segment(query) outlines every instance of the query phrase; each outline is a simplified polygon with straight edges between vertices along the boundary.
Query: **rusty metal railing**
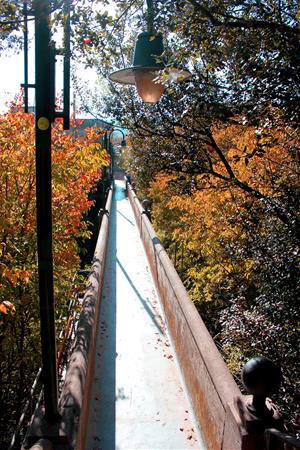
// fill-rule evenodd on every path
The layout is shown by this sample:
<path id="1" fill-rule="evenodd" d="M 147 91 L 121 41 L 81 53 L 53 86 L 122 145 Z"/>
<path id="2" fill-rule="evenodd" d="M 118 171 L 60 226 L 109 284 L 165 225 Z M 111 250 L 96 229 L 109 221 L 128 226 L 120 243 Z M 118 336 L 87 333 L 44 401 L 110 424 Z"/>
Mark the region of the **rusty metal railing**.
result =
<path id="1" fill-rule="evenodd" d="M 179 261 L 175 251 L 173 265 L 142 208 L 135 192 L 127 179 L 126 185 L 129 199 L 132 205 L 156 286 L 161 298 L 171 338 L 175 346 L 177 355 L 184 379 L 192 401 L 195 415 L 198 421 L 208 448 L 229 450 L 295 450 L 300 448 L 299 440 L 285 434 L 282 420 L 276 407 L 268 397 L 278 391 L 282 377 L 281 370 L 273 362 L 262 356 L 253 358 L 244 366 L 242 374 L 243 385 L 251 395 L 244 396 L 230 374 L 216 345 L 191 301 L 174 267 Z M 268 430 L 265 437 L 264 430 Z"/>
<path id="2" fill-rule="evenodd" d="M 265 433 L 266 450 L 280 449 L 281 450 L 293 450 L 300 449 L 300 439 L 295 438 L 291 436 L 276 429 L 271 428 L 266 430 Z"/>
<path id="3" fill-rule="evenodd" d="M 69 358 L 75 334 L 80 312 L 78 308 L 80 304 L 81 300 L 80 296 L 76 293 L 70 298 L 67 310 L 67 312 L 62 313 L 57 320 L 64 323 L 59 336 L 61 343 L 57 356 L 58 384 L 59 392 L 61 392 L 67 365 Z M 33 383 L 26 402 L 12 438 L 8 450 L 19 450 L 21 447 L 21 443 L 24 438 L 26 433 L 27 423 L 30 418 L 39 407 L 43 397 L 42 392 L 42 368 L 39 369 Z M 78 274 L 76 273 L 72 281 L 73 286 Z"/>
<path id="4" fill-rule="evenodd" d="M 42 388 L 40 383 L 42 369 L 40 367 L 30 391 L 29 397 L 26 402 L 22 413 L 13 436 L 8 450 L 15 450 L 20 448 L 20 441 L 22 438 L 21 434 L 24 427 L 24 423 L 28 415 L 32 414 L 33 410 L 33 403 L 35 403 L 35 398 L 39 398 L 39 392 L 36 396 L 37 388 L 40 387 L 40 392 Z"/>

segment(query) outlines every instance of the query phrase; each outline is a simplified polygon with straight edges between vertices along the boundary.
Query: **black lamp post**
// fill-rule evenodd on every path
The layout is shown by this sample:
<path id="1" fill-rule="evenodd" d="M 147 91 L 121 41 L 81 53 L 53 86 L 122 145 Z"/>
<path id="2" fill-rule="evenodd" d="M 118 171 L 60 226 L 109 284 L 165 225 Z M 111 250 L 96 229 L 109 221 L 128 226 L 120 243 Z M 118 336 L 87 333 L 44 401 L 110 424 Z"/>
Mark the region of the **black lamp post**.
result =
<path id="1" fill-rule="evenodd" d="M 109 75 L 109 79 L 114 82 L 127 85 L 135 85 L 140 96 L 145 103 L 154 104 L 158 102 L 164 91 L 164 85 L 160 82 L 158 78 L 161 72 L 164 71 L 169 79 L 176 81 L 183 81 L 192 75 L 186 70 L 175 68 L 166 68 L 162 60 L 162 55 L 164 51 L 163 40 L 162 34 L 155 33 L 153 23 L 153 0 L 147 0 L 148 12 L 148 30 L 138 35 L 138 37 L 135 48 L 132 67 L 119 70 Z"/>
<path id="2" fill-rule="evenodd" d="M 56 355 L 55 307 L 54 294 L 53 271 L 52 236 L 52 185 L 51 162 L 51 130 L 52 124 L 57 117 L 63 118 L 63 129 L 69 129 L 69 90 L 70 68 L 70 0 L 64 0 L 64 45 L 61 51 L 55 49 L 50 26 L 51 10 L 49 0 L 33 0 L 33 7 L 35 18 L 35 85 L 28 84 L 28 57 L 27 34 L 26 30 L 27 12 L 26 2 L 24 3 L 25 25 L 24 66 L 25 82 L 23 86 L 25 93 L 25 111 L 28 112 L 28 88 L 35 88 L 36 94 L 35 134 L 36 148 L 36 200 L 37 222 L 37 247 L 40 307 L 40 324 L 42 359 L 42 375 L 44 387 L 44 396 L 45 420 L 50 423 L 57 422 L 60 418 L 58 410 L 58 383 Z M 64 102 L 62 111 L 55 111 L 55 56 L 60 53 L 64 56 Z"/>
<path id="3" fill-rule="evenodd" d="M 51 36 L 49 23 L 50 13 L 49 1 L 41 0 L 36 0 L 34 4 L 35 8 L 35 33 L 36 79 L 35 83 L 36 93 L 36 196 L 37 218 L 38 265 L 40 308 L 40 320 L 42 355 L 44 391 L 45 419 L 51 423 L 58 419 L 58 412 L 57 397 L 58 387 L 56 363 L 55 311 L 54 300 L 53 273 L 52 240 L 52 211 L 51 166 L 51 122 L 53 118 L 53 110 L 51 94 L 53 67 L 52 63 L 53 59 L 50 44 Z"/>

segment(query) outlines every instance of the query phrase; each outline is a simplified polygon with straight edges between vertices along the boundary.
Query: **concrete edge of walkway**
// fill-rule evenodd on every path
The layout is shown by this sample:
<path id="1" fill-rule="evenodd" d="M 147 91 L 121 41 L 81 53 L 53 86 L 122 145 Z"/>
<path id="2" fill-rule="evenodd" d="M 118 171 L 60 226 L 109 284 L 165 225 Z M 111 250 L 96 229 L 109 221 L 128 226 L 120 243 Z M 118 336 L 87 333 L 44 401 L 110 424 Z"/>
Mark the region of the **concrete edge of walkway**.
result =
<path id="1" fill-rule="evenodd" d="M 109 216 L 111 212 L 112 199 L 113 195 L 113 184 L 110 189 L 105 207 L 106 212 L 103 217 L 94 255 L 91 272 L 89 277 L 78 324 L 75 341 L 67 371 L 60 401 L 60 407 L 62 418 L 63 434 L 67 435 L 71 442 L 71 447 L 80 450 L 85 450 L 85 441 L 89 410 L 88 405 L 92 383 L 95 361 L 95 352 L 97 333 L 97 325 L 99 318 L 101 297 L 103 285 L 104 272 L 109 230 Z"/>
<path id="2" fill-rule="evenodd" d="M 183 376 L 194 410 L 197 419 L 206 444 L 207 448 L 217 450 L 224 449 L 237 450 L 242 448 L 243 432 L 238 414 L 234 403 L 242 395 L 219 352 L 214 342 L 194 305 L 190 299 L 172 263 L 158 238 L 137 197 L 131 185 L 127 181 L 126 185 L 129 199 L 132 205 L 155 283 L 161 299 L 171 338 L 174 344 Z"/>

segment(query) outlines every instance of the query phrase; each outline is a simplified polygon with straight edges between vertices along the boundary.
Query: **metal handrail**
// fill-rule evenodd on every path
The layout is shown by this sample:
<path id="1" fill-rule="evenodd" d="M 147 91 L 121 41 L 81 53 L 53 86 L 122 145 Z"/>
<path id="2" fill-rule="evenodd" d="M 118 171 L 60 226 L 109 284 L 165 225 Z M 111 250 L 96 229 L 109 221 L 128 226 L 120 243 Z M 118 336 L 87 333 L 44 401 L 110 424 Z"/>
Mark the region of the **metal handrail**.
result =
<path id="1" fill-rule="evenodd" d="M 42 368 L 39 368 L 39 370 L 32 386 L 30 392 L 30 396 L 28 400 L 27 400 L 15 431 L 10 443 L 9 449 L 7 450 L 14 450 L 16 447 L 18 438 L 22 429 L 23 423 L 26 416 L 28 410 L 31 405 L 33 397 L 41 377 Z"/>
<path id="2" fill-rule="evenodd" d="M 71 343 L 74 337 L 76 329 L 76 324 L 79 317 L 79 313 L 76 309 L 80 300 L 79 296 L 76 293 L 70 300 L 67 313 L 66 323 L 60 334 L 62 341 L 62 345 L 57 355 L 56 364 L 57 362 L 59 389 L 60 392 L 66 366 L 71 349 Z M 38 400 L 36 403 L 35 408 L 33 408 L 33 400 L 40 382 L 41 382 L 42 368 L 39 369 L 30 392 L 29 397 L 25 404 L 17 426 L 11 440 L 8 450 L 15 450 L 20 448 L 18 441 L 22 431 L 25 428 L 24 421 L 27 415 L 32 414 L 33 410 L 38 408 L 42 398 L 42 391 L 37 394 Z M 71 283 L 73 284 L 77 274 L 76 272 Z M 59 319 L 59 320 L 63 319 L 63 312 L 59 318 Z"/>
<path id="3" fill-rule="evenodd" d="M 272 428 L 265 430 L 266 450 L 280 449 L 289 450 L 293 450 L 300 449 L 300 439 L 298 439 L 280 431 L 276 429 Z M 284 444 L 281 447 L 280 444 Z"/>
<path id="4" fill-rule="evenodd" d="M 56 363 L 58 372 L 59 392 L 61 391 L 61 387 L 65 371 L 68 361 L 71 349 L 71 344 L 73 339 L 75 335 L 76 327 L 77 322 L 79 318 L 79 313 L 77 310 L 77 308 L 80 303 L 80 297 L 76 294 L 70 299 L 68 307 L 67 316 L 65 321 L 65 325 L 62 329 L 60 333 L 60 337 L 62 341 L 59 351 L 57 353 L 57 358 Z M 76 274 L 73 279 L 72 284 L 73 284 L 76 277 Z"/>

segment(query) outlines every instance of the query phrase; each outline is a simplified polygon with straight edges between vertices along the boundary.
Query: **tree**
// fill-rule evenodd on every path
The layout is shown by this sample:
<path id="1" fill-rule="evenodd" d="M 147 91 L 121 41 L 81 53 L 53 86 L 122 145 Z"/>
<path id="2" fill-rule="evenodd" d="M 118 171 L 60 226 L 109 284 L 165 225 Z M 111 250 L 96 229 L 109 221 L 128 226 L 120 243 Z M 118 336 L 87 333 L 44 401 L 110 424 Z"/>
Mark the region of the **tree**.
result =
<path id="1" fill-rule="evenodd" d="M 299 75 L 299 19 L 298 6 L 296 0 L 274 1 L 262 1 L 251 0 L 237 4 L 234 0 L 222 2 L 216 0 L 204 1 L 192 0 L 162 1 L 156 0 L 154 4 L 155 10 L 155 29 L 164 31 L 167 48 L 164 56 L 167 65 L 175 61 L 179 64 L 188 64 L 193 73 L 195 84 L 200 82 L 198 97 L 202 96 L 201 92 L 202 84 L 214 82 L 217 86 L 219 98 L 225 103 L 233 108 L 242 109 L 252 123 L 256 123 L 269 112 L 269 105 L 279 107 L 284 113 L 285 119 L 294 124 L 299 120 L 299 103 L 298 99 Z M 99 9 L 78 7 L 75 12 L 74 19 L 79 53 L 83 55 L 87 63 L 96 66 L 102 73 L 130 64 L 130 53 L 137 33 L 146 26 L 146 12 L 143 8 L 144 1 L 133 1 L 128 4 L 123 2 L 116 2 L 117 10 L 114 14 L 101 13 L 100 4 L 104 7 L 106 2 L 98 1 Z M 89 45 L 83 46 L 84 37 L 88 39 Z"/>
<path id="2" fill-rule="evenodd" d="M 15 33 L 22 29 L 23 21 L 23 14 L 22 1 L 18 0 L 2 0 L 0 7 L 0 52 L 5 49 L 10 48 L 17 44 L 20 45 L 20 37 Z"/>
<path id="3" fill-rule="evenodd" d="M 298 93 L 300 68 L 297 48 L 299 44 L 298 16 L 296 2 L 245 2 L 241 5 L 231 2 L 205 2 L 191 1 L 163 2 L 157 1 L 156 6 L 156 24 L 165 30 L 167 45 L 165 56 L 167 64 L 171 64 L 170 51 L 171 44 L 177 63 L 188 64 L 194 76 L 182 85 L 168 84 L 165 95 L 157 106 L 151 109 L 142 105 L 130 87 L 122 96 L 118 87 L 110 86 L 115 97 L 107 97 L 97 106 L 124 123 L 126 127 L 132 130 L 133 145 L 140 146 L 143 141 L 142 157 L 136 157 L 136 169 L 141 173 L 143 166 L 148 170 L 142 174 L 145 180 L 161 170 L 177 173 L 193 186 L 195 177 L 200 174 L 211 174 L 263 200 L 265 196 L 258 187 L 254 189 L 250 184 L 240 180 L 229 162 L 225 150 L 214 140 L 214 129 L 228 123 L 255 125 L 257 134 L 256 147 L 252 149 L 253 154 L 264 152 L 265 146 L 270 144 L 268 135 L 274 127 L 281 129 L 288 128 L 295 136 L 298 131 Z M 118 67 L 129 64 L 129 45 L 133 42 L 135 35 L 124 28 L 128 19 L 132 28 L 141 24 L 145 16 L 140 11 L 128 18 L 131 8 L 141 8 L 141 2 L 133 2 L 129 5 L 118 4 L 120 10 L 116 20 L 106 14 L 106 20 L 102 20 L 97 12 L 98 23 L 81 21 L 78 30 L 78 36 L 85 34 L 89 37 L 90 45 L 81 47 L 81 52 L 88 64 L 96 65 L 103 75 L 107 75 L 114 64 Z M 297 214 L 293 211 L 286 213 L 269 198 L 273 210 L 284 223 L 292 224 L 296 233 Z M 92 103 L 98 105 L 93 96 Z M 291 147 L 296 144 L 293 137 Z M 103 58 L 99 59 L 98 51 Z"/>
<path id="4" fill-rule="evenodd" d="M 291 393 L 291 384 L 287 378 L 294 376 L 295 357 L 284 357 L 293 353 L 296 327 L 294 305 L 299 287 L 294 281 L 299 248 L 299 76 L 300 70 L 299 45 L 299 15 L 297 1 L 237 1 L 159 0 L 154 3 L 156 11 L 156 30 L 164 30 L 167 51 L 163 55 L 167 64 L 187 65 L 193 74 L 191 78 L 180 86 L 170 82 L 166 84 L 166 93 L 155 107 L 143 105 L 132 88 L 111 86 L 112 95 L 97 103 L 93 97 L 92 104 L 119 120 L 130 130 L 131 148 L 127 152 L 125 166 L 135 180 L 137 188 L 154 198 L 153 215 L 154 225 L 168 246 L 171 239 L 187 241 L 189 252 L 182 271 L 182 277 L 213 335 L 217 334 L 227 352 L 227 360 L 233 371 L 237 371 L 242 359 L 256 352 L 263 352 L 286 366 L 286 389 Z M 93 22 L 81 21 L 78 32 L 90 40 L 90 45 L 78 49 L 88 64 L 95 65 L 104 77 L 115 68 L 130 66 L 130 49 L 146 18 L 140 0 L 129 3 L 117 2 L 119 10 L 115 16 Z M 276 351 L 263 344 L 273 340 L 277 333 L 280 342 Z M 176 231 L 176 218 L 187 226 Z M 266 339 L 258 331 L 263 320 Z M 253 332 L 246 326 L 248 318 L 253 327 Z"/>
<path id="5" fill-rule="evenodd" d="M 243 342 L 235 353 L 229 335 L 241 317 L 263 317 L 272 332 L 279 326 L 278 336 L 283 340 L 285 315 L 279 313 L 278 320 L 272 317 L 278 304 L 272 292 L 272 282 L 276 283 L 275 293 L 283 298 L 287 313 L 298 289 L 296 284 L 287 287 L 289 277 L 295 277 L 292 267 L 298 257 L 299 223 L 298 187 L 299 181 L 299 147 L 298 136 L 299 114 L 299 15 L 296 0 L 255 1 L 156 0 L 155 5 L 155 28 L 164 30 L 166 49 L 163 58 L 167 67 L 177 64 L 188 66 L 193 76 L 183 84 L 166 83 L 165 95 L 155 107 L 143 105 L 133 88 L 110 85 L 111 94 L 98 100 L 98 94 L 90 96 L 90 110 L 114 117 L 131 131 L 131 148 L 126 157 L 126 166 L 134 177 L 138 188 L 161 198 L 161 207 L 154 206 L 154 223 L 159 227 L 164 239 L 188 239 L 189 255 L 184 274 L 184 280 L 194 299 L 202 298 L 198 305 L 200 311 L 205 303 L 212 334 L 217 333 L 230 355 L 249 355 L 251 351 L 241 329 L 235 336 Z M 106 0 L 99 0 L 88 4 L 76 3 L 72 16 L 76 57 L 97 68 L 104 78 L 114 69 L 129 65 L 136 34 L 145 26 L 146 13 L 143 0 L 117 1 L 115 12 L 100 10 L 108 5 Z M 187 224 L 184 232 L 174 223 L 178 209 L 183 212 L 182 222 Z M 287 345 L 292 348 L 293 325 L 289 326 Z M 253 341 L 259 350 L 263 349 L 258 339 Z M 278 351 L 276 358 L 282 359 L 285 351 Z M 169 231 L 163 227 L 168 220 L 171 225 Z M 224 325 L 220 320 L 221 309 L 224 313 Z M 270 299 L 270 309 L 264 300 L 266 296 Z M 230 318 L 231 308 L 238 313 Z M 159 175 L 155 185 L 150 182 Z M 164 209 L 170 201 L 169 211 Z"/>
<path id="6" fill-rule="evenodd" d="M 0 350 L 1 354 L 0 373 L 1 411 L 6 413 L 1 422 L 1 449 L 12 435 L 40 363 L 40 341 L 37 274 L 35 207 L 35 161 L 34 138 L 34 116 L 20 111 L 20 104 L 14 104 L 9 112 L 0 117 L 0 255 Z M 91 128 L 81 137 L 77 136 L 76 124 L 72 123 L 75 130 L 69 133 L 63 132 L 61 124 L 57 124 L 53 130 L 53 203 L 54 277 L 56 312 L 57 317 L 67 309 L 67 303 L 73 292 L 72 280 L 80 267 L 77 239 L 89 236 L 88 224 L 82 220 L 83 215 L 88 211 L 92 203 L 88 197 L 90 192 L 94 190 L 104 168 L 108 163 L 108 156 L 99 143 L 99 133 Z M 57 323 L 58 333 L 64 323 Z"/>
<path id="7" fill-rule="evenodd" d="M 183 244 L 183 259 L 177 267 L 192 300 L 198 309 L 234 375 L 239 375 L 242 365 L 252 356 L 263 354 L 278 363 L 283 368 L 284 385 L 278 400 L 282 410 L 289 421 L 294 417 L 297 406 L 295 378 L 299 368 L 299 354 L 297 348 L 299 314 L 297 306 L 300 291 L 299 276 L 299 245 L 289 227 L 274 215 L 269 203 L 257 198 L 235 186 L 216 179 L 211 175 L 199 176 L 195 179 L 195 187 L 187 193 L 176 179 L 161 173 L 152 181 L 146 194 L 154 199 L 153 214 L 153 223 L 169 252 L 171 239 L 180 249 Z M 257 154 L 245 158 L 245 146 L 249 154 L 256 145 L 255 127 L 231 125 L 215 131 L 214 139 L 226 149 L 227 158 L 240 179 L 283 204 L 289 209 L 291 204 L 295 211 L 299 211 L 299 164 L 284 145 L 288 137 L 276 129 L 269 138 L 274 146 L 265 148 L 263 157 Z"/>
<path id="8" fill-rule="evenodd" d="M 25 26 L 25 11 L 27 11 L 27 20 L 31 23 L 34 19 L 34 0 L 2 0 L 0 6 L 0 53 L 6 50 L 14 50 L 19 51 L 22 47 L 24 24 Z M 54 23 L 58 24 L 63 22 L 63 10 L 64 0 L 50 0 L 50 7 Z"/>

